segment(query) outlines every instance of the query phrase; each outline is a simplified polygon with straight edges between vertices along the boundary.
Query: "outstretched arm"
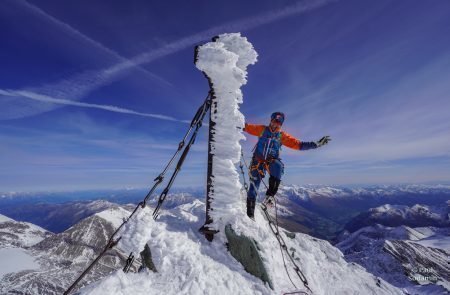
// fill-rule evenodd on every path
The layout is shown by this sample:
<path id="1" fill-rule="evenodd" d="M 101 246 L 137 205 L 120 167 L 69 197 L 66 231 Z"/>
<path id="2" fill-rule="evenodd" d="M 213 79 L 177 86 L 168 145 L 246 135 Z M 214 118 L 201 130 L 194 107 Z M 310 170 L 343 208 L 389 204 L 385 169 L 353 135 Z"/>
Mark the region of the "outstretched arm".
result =
<path id="1" fill-rule="evenodd" d="M 264 125 L 260 125 L 250 124 L 245 123 L 244 131 L 252 135 L 257 136 L 261 136 L 262 132 L 264 131 L 265 127 Z"/>
<path id="2" fill-rule="evenodd" d="M 317 142 L 303 142 L 296 138 L 285 132 L 282 132 L 281 142 L 282 144 L 283 145 L 293 149 L 300 150 L 305 150 L 314 149 L 328 143 L 331 140 L 328 135 L 324 137 Z"/>

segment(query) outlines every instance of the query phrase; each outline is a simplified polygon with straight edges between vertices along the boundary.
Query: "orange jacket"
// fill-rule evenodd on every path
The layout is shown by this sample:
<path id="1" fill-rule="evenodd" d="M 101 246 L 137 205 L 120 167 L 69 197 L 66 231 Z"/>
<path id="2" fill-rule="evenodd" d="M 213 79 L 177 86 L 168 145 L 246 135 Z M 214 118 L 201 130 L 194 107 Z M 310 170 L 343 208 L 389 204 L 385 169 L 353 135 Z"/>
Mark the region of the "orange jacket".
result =
<path id="1" fill-rule="evenodd" d="M 285 146 L 293 149 L 300 150 L 302 142 L 298 139 L 283 131 L 281 131 L 281 144 Z M 247 124 L 246 122 L 245 125 L 244 131 L 245 131 L 250 134 L 256 136 L 261 136 L 266 127 L 265 125 Z"/>

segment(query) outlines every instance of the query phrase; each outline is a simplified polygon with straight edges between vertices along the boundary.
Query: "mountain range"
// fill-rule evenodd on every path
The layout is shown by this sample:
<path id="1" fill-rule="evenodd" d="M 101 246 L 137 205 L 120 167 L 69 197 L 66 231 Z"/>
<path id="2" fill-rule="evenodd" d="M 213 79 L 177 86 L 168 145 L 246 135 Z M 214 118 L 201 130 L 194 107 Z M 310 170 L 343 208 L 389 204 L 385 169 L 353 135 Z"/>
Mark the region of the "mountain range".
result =
<path id="1" fill-rule="evenodd" d="M 344 277 L 354 272 L 371 274 L 376 287 L 381 282 L 387 286 L 380 293 L 397 294 L 441 294 L 449 291 L 450 270 L 448 265 L 450 250 L 449 202 L 441 202 L 448 197 L 449 189 L 441 186 L 437 188 L 414 186 L 407 188 L 396 188 L 391 193 L 387 188 L 359 189 L 339 189 L 335 187 L 315 187 L 283 186 L 277 199 L 277 214 L 280 225 L 289 230 L 308 234 L 297 233 L 291 248 L 311 272 L 319 272 L 308 259 L 320 260 L 328 275 L 335 276 L 332 263 L 338 263 Z M 67 228 L 55 233 L 33 224 L 0 215 L 0 259 L 6 263 L 0 272 L 0 293 L 35 294 L 61 294 L 102 249 L 109 237 L 135 206 L 131 204 L 118 204 L 103 200 L 46 204 L 40 199 L 37 209 L 54 208 L 34 217 L 50 225 L 63 218 L 69 220 Z M 259 284 L 240 271 L 219 253 L 207 249 L 197 231 L 204 216 L 204 204 L 197 195 L 189 193 L 169 194 L 160 223 L 149 224 L 149 231 L 156 237 L 161 236 L 151 246 L 157 269 L 165 265 L 165 255 L 171 255 L 158 244 L 169 246 L 179 239 L 179 243 L 192 243 L 200 245 L 201 253 L 191 253 L 199 259 L 212 259 L 204 256 L 211 256 L 235 271 L 230 277 L 240 282 L 242 274 L 254 287 Z M 121 270 L 129 253 L 117 246 L 107 254 L 79 286 L 82 287 L 106 277 L 110 288 L 118 280 L 124 280 Z M 355 211 L 346 218 L 336 218 L 336 212 L 326 212 L 327 207 L 340 211 L 351 202 L 350 211 Z M 333 237 L 328 242 L 318 238 L 327 226 L 334 226 Z M 86 294 L 99 294 L 100 284 L 88 286 Z M 273 260 L 272 271 L 284 273 L 284 268 Z M 263 216 L 258 212 L 258 228 L 265 228 Z M 277 251 L 272 244 L 259 241 L 269 251 Z M 185 260 L 179 252 L 171 260 L 175 267 L 176 259 Z M 421 195 L 422 204 L 402 205 L 418 199 Z M 141 263 L 138 258 L 130 271 L 135 272 Z M 186 271 L 193 271 L 194 266 L 186 262 Z M 254 239 L 269 239 L 269 232 Z M 390 202 L 363 210 L 367 205 Z M 319 284 L 321 280 L 313 275 L 312 280 Z M 261 294 L 272 292 L 262 288 Z M 288 284 L 280 283 L 288 291 Z M 165 235 L 163 230 L 174 233 Z M 156 199 L 149 205 L 154 206 Z M 282 275 L 272 274 L 276 278 Z M 315 248 L 322 249 L 318 253 Z"/>

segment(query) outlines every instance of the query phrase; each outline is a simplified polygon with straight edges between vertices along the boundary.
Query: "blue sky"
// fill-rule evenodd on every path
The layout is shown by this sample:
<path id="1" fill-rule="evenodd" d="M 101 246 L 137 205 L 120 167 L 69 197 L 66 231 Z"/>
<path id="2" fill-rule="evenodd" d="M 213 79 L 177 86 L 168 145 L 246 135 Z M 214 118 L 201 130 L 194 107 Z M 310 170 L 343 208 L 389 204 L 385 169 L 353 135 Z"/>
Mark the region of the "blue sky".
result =
<path id="1" fill-rule="evenodd" d="M 193 48 L 220 33 L 241 32 L 254 46 L 259 55 L 258 62 L 249 68 L 248 84 L 243 87 L 244 102 L 241 108 L 248 122 L 266 124 L 272 111 L 283 111 L 287 115 L 283 129 L 305 141 L 317 140 L 325 134 L 334 138 L 330 145 L 317 150 L 300 152 L 284 149 L 282 157 L 286 165 L 284 183 L 305 184 L 368 184 L 450 182 L 450 166 L 450 2 L 445 0 L 427 1 L 328 1 L 322 0 L 300 1 L 30 1 L 7 0 L 0 9 L 0 191 L 50 190 L 135 187 L 150 186 L 176 148 L 188 125 L 183 121 L 190 120 L 208 91 L 207 81 L 193 64 Z M 180 174 L 176 186 L 204 186 L 206 173 L 207 127 L 203 129 Z M 248 136 L 243 145 L 248 157 L 256 139 Z"/>

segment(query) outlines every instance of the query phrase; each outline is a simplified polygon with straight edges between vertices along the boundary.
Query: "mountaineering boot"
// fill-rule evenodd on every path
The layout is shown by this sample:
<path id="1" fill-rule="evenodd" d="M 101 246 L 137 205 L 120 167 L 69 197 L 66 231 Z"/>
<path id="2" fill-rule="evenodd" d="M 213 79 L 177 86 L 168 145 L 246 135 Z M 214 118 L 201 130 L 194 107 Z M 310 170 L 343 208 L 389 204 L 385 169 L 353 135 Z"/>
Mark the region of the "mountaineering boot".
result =
<path id="1" fill-rule="evenodd" d="M 254 212 L 255 208 L 256 200 L 253 200 L 247 199 L 247 213 L 248 217 L 254 220 Z"/>
<path id="2" fill-rule="evenodd" d="M 279 184 L 280 184 L 280 180 L 272 176 L 270 176 L 269 181 L 269 187 L 266 192 L 266 196 L 275 196 L 278 190 Z"/>
<path id="3" fill-rule="evenodd" d="M 274 196 L 266 195 L 266 197 L 263 202 L 264 205 L 270 208 L 274 206 Z"/>

